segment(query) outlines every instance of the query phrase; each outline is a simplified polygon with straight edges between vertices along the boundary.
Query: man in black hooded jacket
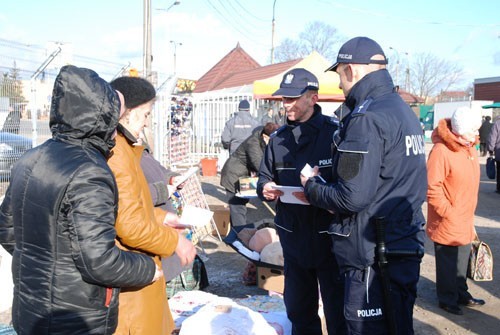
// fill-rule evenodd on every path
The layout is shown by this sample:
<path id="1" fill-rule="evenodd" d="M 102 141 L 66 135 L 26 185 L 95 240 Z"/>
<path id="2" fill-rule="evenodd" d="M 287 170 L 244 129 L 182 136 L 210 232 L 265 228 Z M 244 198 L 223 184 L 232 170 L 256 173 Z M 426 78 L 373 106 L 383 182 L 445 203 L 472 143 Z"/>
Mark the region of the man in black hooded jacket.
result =
<path id="1" fill-rule="evenodd" d="M 55 80 L 50 115 L 51 139 L 24 154 L 12 169 L 11 181 L 0 210 L 0 244 L 13 255 L 12 266 L 14 289 L 14 298 L 12 310 L 12 321 L 17 334 L 113 334 L 117 324 L 119 287 L 145 286 L 161 276 L 151 257 L 142 254 L 122 251 L 114 245 L 116 234 L 114 226 L 117 209 L 117 188 L 113 175 L 106 162 L 106 158 L 114 144 L 114 135 L 119 116 L 120 104 L 118 93 L 93 71 L 73 66 L 64 66 Z"/>

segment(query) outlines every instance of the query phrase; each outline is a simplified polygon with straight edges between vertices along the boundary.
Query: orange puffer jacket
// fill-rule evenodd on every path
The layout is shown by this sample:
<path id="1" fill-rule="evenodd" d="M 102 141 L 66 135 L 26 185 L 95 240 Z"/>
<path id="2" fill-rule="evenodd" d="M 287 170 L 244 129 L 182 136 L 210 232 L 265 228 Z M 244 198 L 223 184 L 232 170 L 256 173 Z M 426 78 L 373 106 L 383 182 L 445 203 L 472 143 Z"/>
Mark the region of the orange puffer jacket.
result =
<path id="1" fill-rule="evenodd" d="M 466 146 L 459 142 L 457 136 L 451 132 L 451 122 L 448 118 L 439 121 L 438 127 L 434 131 L 432 135 L 434 146 L 430 152 L 427 164 L 428 170 L 428 189 L 427 198 L 428 202 L 427 233 L 431 240 L 444 245 L 455 246 L 470 244 L 475 235 L 474 224 L 474 214 L 477 204 L 480 176 L 480 172 L 477 152 L 475 148 L 476 143 Z"/>
<path id="2" fill-rule="evenodd" d="M 116 145 L 108 162 L 115 176 L 119 192 L 118 214 L 116 223 L 117 243 L 125 249 L 153 255 L 157 265 L 161 268 L 161 258 L 172 255 L 177 245 L 178 239 L 178 233 L 173 229 L 162 224 L 164 217 L 155 217 L 154 207 L 149 190 L 148 185 L 141 168 L 140 161 L 144 146 L 134 146 L 132 142 L 119 132 L 116 138 Z M 119 298 L 119 318 L 116 334 L 170 334 L 175 326 L 168 306 L 165 281 L 161 279 L 145 287 L 130 289 L 122 289 Z"/>

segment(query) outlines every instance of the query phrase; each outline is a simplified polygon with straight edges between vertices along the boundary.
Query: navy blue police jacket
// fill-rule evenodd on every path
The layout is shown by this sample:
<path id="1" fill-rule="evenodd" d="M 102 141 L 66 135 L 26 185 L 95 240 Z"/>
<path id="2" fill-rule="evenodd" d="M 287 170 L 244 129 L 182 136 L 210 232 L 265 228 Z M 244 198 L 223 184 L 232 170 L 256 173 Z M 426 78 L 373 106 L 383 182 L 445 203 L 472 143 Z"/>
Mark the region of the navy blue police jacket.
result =
<path id="1" fill-rule="evenodd" d="M 333 133 L 338 129 L 338 122 L 333 118 L 323 115 L 319 105 L 315 105 L 313 114 L 310 119 L 302 123 L 289 123 L 281 127 L 272 135 L 269 143 L 266 147 L 263 159 L 260 166 L 257 192 L 260 198 L 265 201 L 262 195 L 263 187 L 266 183 L 273 181 L 278 185 L 289 186 L 301 186 L 300 173 L 303 167 L 307 164 L 311 166 L 319 166 L 322 177 L 329 181 L 332 177 L 332 163 L 331 154 Z M 329 225 L 333 218 L 332 214 L 326 210 L 318 207 L 307 205 L 284 203 L 278 200 L 276 206 L 276 213 L 275 222 L 284 254 L 285 259 L 294 261 L 304 267 L 318 267 L 331 257 L 331 239 L 328 233 Z"/>
<path id="2" fill-rule="evenodd" d="M 427 178 L 424 138 L 416 115 L 397 93 L 387 70 L 383 69 L 367 75 L 354 85 L 345 102 L 351 113 L 341 120 L 339 132 L 334 136 L 333 182 L 326 184 L 315 178 L 310 178 L 305 185 L 305 194 L 311 204 L 335 211 L 335 217 L 329 229 L 333 242 L 333 250 L 342 272 L 350 268 L 364 269 L 375 262 L 376 239 L 375 218 L 383 217 L 385 221 L 385 237 L 386 247 L 390 250 L 423 250 L 425 221 L 421 207 L 426 198 Z"/>

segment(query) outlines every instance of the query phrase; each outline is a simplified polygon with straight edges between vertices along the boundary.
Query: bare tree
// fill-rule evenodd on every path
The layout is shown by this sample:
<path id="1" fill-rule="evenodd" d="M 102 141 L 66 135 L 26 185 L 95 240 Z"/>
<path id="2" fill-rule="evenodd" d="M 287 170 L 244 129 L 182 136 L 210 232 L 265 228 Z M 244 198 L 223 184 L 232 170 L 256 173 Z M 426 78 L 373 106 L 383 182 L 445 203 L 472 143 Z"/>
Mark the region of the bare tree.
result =
<path id="1" fill-rule="evenodd" d="M 323 22 L 318 21 L 314 21 L 306 25 L 305 29 L 299 35 L 299 39 L 286 38 L 276 49 L 275 54 L 275 59 L 280 62 L 305 57 L 313 51 L 316 51 L 329 60 L 333 60 L 336 58 L 340 43 L 344 38 L 338 33 L 336 28 Z"/>
<path id="2" fill-rule="evenodd" d="M 286 38 L 280 45 L 276 47 L 275 52 L 275 60 L 279 62 L 283 62 L 300 58 L 301 58 L 308 54 L 303 50 L 302 44 L 301 46 L 300 41 L 296 41 L 289 38 Z"/>
<path id="3" fill-rule="evenodd" d="M 464 72 L 462 67 L 456 63 L 443 59 L 441 59 L 430 53 L 419 53 L 412 56 L 411 68 L 408 68 L 409 72 L 407 81 L 412 86 L 408 90 L 412 93 L 427 100 L 430 97 L 439 94 L 439 92 L 448 90 L 454 86 L 462 83 L 464 76 Z M 411 74 L 411 81 L 409 77 Z"/>

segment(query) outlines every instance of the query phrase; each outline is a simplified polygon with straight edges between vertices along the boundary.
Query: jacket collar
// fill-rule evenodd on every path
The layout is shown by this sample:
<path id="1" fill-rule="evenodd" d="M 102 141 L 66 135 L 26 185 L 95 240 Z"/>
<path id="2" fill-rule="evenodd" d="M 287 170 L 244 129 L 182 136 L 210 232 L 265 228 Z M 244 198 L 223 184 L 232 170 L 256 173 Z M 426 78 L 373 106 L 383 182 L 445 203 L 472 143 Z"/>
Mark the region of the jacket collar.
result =
<path id="1" fill-rule="evenodd" d="M 392 80 L 387 70 L 385 68 L 377 71 L 369 73 L 353 86 L 346 99 L 345 103 L 349 110 L 353 111 L 356 106 L 364 101 L 369 97 L 374 98 L 391 93 L 396 91 Z"/>
<path id="2" fill-rule="evenodd" d="M 321 126 L 323 121 L 321 117 L 322 113 L 321 105 L 315 104 L 313 113 L 310 118 L 306 121 L 301 123 L 293 121 L 288 120 L 288 117 L 286 120 L 286 124 L 292 128 L 305 124 L 312 126 L 319 129 Z"/>
<path id="3" fill-rule="evenodd" d="M 138 143 L 137 139 L 121 124 L 119 123 L 117 127 L 117 131 L 124 135 L 124 136 L 131 145 L 134 145 Z"/>

